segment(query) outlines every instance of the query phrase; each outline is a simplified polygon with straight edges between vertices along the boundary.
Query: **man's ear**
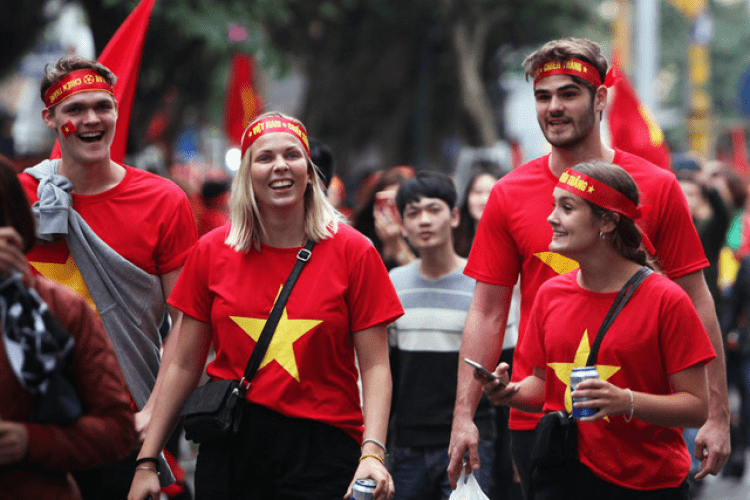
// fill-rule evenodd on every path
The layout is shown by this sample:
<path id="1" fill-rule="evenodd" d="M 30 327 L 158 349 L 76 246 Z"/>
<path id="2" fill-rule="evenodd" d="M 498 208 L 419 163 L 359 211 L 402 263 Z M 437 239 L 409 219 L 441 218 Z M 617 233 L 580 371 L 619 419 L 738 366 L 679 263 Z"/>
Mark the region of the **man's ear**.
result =
<path id="1" fill-rule="evenodd" d="M 596 112 L 598 113 L 602 112 L 606 108 L 607 102 L 608 88 L 602 84 L 600 87 L 596 89 L 595 94 L 595 99 L 594 104 Z"/>
<path id="2" fill-rule="evenodd" d="M 461 215 L 460 216 L 460 211 L 458 207 L 453 207 L 455 208 L 451 209 L 451 214 L 450 225 L 453 229 L 457 228 L 460 223 Z"/>
<path id="3" fill-rule="evenodd" d="M 41 112 L 42 117 L 45 124 L 50 130 L 56 131 L 56 127 L 54 121 L 54 111 L 48 108 L 44 108 Z"/>

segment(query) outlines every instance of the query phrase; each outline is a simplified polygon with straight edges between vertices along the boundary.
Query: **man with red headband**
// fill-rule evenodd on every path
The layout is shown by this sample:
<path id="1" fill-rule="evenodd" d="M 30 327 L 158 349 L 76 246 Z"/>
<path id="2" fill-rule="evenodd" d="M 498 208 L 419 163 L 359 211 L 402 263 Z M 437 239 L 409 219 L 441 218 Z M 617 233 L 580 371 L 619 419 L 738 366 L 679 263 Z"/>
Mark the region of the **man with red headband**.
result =
<path id="1" fill-rule="evenodd" d="M 608 65 L 598 45 L 588 40 L 568 38 L 549 42 L 526 58 L 524 65 L 527 77 L 533 78 L 538 122 L 552 150 L 550 154 L 527 163 L 503 177 L 494 187 L 480 223 L 465 272 L 478 281 L 464 331 L 460 356 L 473 359 L 488 367 L 495 367 L 499 358 L 513 286 L 521 273 L 521 314 L 519 332 L 519 346 L 524 334 L 536 292 L 546 280 L 577 268 L 576 262 L 548 250 L 553 233 L 546 219 L 551 209 L 552 191 L 565 169 L 586 161 L 600 160 L 619 165 L 631 174 L 642 193 L 643 212 L 638 222 L 645 236 L 644 245 L 653 253 L 663 273 L 680 285 L 688 293 L 710 337 L 718 357 L 708 365 L 711 401 L 709 418 L 696 437 L 696 455 L 702 459 L 701 470 L 696 479 L 719 472 L 729 454 L 729 417 L 723 349 L 715 308 L 701 270 L 708 265 L 689 213 L 685 199 L 673 174 L 631 154 L 609 148 L 601 141 L 600 124 L 608 90 L 603 84 Z M 464 456 L 468 451 L 470 467 L 478 468 L 477 430 L 471 419 L 481 394 L 481 385 L 473 379 L 472 368 L 461 363 L 451 439 L 449 474 L 454 480 L 459 474 Z M 532 433 L 541 415 L 511 410 L 512 453 L 521 478 L 524 494 L 528 495 Z M 523 380 L 533 369 L 520 350 L 515 351 L 512 381 Z"/>
<path id="2" fill-rule="evenodd" d="M 76 56 L 67 56 L 47 66 L 41 87 L 41 95 L 46 107 L 41 113 L 46 125 L 57 133 L 62 159 L 43 162 L 27 170 L 19 176 L 37 218 L 37 233 L 40 243 L 27 256 L 35 271 L 68 286 L 83 296 L 97 312 L 113 344 L 137 414 L 136 426 L 144 433 L 150 413 L 150 395 L 155 389 L 162 342 L 159 327 L 165 317 L 166 302 L 189 251 L 197 239 L 196 224 L 186 195 L 170 180 L 112 161 L 110 155 L 118 112 L 114 94 L 115 75 L 101 64 Z M 85 499 L 126 498 L 134 468 L 136 449 L 133 456 L 125 462 L 75 475 Z M 179 320 L 178 312 L 170 310 L 173 327 Z M 166 345 L 165 361 L 170 355 L 174 340 Z"/>

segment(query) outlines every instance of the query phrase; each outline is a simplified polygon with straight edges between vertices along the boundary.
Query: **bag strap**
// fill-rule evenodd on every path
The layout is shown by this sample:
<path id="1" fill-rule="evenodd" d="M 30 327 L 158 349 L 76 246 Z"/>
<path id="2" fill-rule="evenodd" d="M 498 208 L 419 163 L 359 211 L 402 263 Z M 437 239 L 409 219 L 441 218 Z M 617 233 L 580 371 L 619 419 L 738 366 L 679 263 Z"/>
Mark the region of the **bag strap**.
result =
<path id="1" fill-rule="evenodd" d="M 619 313 L 628 301 L 636 289 L 645 278 L 654 271 L 643 265 L 626 283 L 620 291 L 605 318 L 598 332 L 587 360 L 586 366 L 594 366 L 602 340 L 605 334 Z"/>
<path id="2" fill-rule="evenodd" d="M 294 286 L 303 268 L 311 256 L 312 250 L 315 244 L 314 240 L 308 240 L 304 248 L 300 249 L 297 255 L 297 260 L 280 293 L 271 311 L 249 360 L 242 380 L 240 384 L 246 391 L 249 387 L 250 381 L 258 370 L 268 348 L 287 301 Z"/>

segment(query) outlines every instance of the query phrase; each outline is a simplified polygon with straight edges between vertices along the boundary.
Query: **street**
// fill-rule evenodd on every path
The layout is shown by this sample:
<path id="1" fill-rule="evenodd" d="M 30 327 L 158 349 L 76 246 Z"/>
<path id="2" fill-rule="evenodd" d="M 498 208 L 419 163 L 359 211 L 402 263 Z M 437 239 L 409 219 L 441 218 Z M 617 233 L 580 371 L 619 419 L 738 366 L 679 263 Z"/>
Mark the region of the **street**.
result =
<path id="1" fill-rule="evenodd" d="M 750 500 L 750 474 L 747 470 L 741 479 L 724 477 L 720 475 L 715 477 L 710 476 L 703 480 L 704 484 L 695 496 L 691 496 L 696 500 Z"/>

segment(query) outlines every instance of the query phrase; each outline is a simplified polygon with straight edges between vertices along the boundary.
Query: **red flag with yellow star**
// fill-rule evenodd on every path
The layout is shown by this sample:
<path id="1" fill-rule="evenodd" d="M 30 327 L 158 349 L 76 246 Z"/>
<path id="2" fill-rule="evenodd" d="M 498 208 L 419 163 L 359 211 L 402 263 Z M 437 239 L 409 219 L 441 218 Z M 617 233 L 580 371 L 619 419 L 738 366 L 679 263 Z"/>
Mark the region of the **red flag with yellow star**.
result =
<path id="1" fill-rule="evenodd" d="M 237 145 L 241 143 L 242 135 L 249 122 L 258 115 L 264 106 L 261 97 L 255 92 L 253 83 L 254 63 L 250 55 L 235 53 L 232 58 L 225 98 L 224 118 L 226 135 L 230 142 Z"/>
<path id="2" fill-rule="evenodd" d="M 664 140 L 664 135 L 648 109 L 641 103 L 633 86 L 619 67 L 619 63 L 615 60 L 607 76 L 605 83 L 613 94 L 607 114 L 611 139 L 611 146 L 638 156 L 666 169 L 671 169 L 670 152 Z"/>
<path id="3" fill-rule="evenodd" d="M 113 161 L 121 163 L 125 157 L 130 117 L 138 77 L 144 42 L 151 14 L 156 0 L 142 0 L 126 19 L 110 40 L 98 58 L 98 62 L 109 68 L 117 77 L 117 81 L 114 87 L 115 96 L 118 106 L 117 130 L 110 151 L 110 156 Z M 49 159 L 61 158 L 59 142 L 56 142 Z"/>

